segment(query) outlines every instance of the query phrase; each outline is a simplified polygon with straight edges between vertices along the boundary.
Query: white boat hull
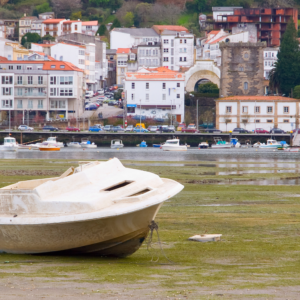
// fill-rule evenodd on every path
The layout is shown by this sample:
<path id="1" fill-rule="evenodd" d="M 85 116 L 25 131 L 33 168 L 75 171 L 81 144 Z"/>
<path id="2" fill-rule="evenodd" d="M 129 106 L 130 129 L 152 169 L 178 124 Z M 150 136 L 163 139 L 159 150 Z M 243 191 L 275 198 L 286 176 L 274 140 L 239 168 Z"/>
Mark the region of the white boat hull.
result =
<path id="1" fill-rule="evenodd" d="M 66 251 L 70 253 L 79 254 L 89 253 L 102 255 L 126 256 L 135 252 L 140 246 L 146 237 L 149 230 L 148 226 L 155 217 L 161 205 L 161 203 L 132 213 L 125 214 L 121 216 L 115 216 L 107 218 L 97 218 L 78 222 L 78 221 L 65 222 L 57 220 L 59 222 L 50 222 L 47 224 L 24 224 L 17 226 L 5 225 L 1 225 L 0 238 L 0 250 L 7 253 L 22 254 L 44 253 Z"/>
<path id="2" fill-rule="evenodd" d="M 97 148 L 97 145 L 87 144 L 89 145 L 81 145 L 81 149 L 82 148 L 94 149 Z"/>
<path id="3" fill-rule="evenodd" d="M 178 146 L 166 145 L 165 144 L 161 146 L 162 150 L 165 151 L 187 151 L 187 146 L 183 145 Z"/>
<path id="4" fill-rule="evenodd" d="M 233 147 L 229 144 L 222 144 L 218 145 L 214 144 L 211 146 L 211 148 L 216 149 L 228 149 Z"/>
<path id="5" fill-rule="evenodd" d="M 122 144 L 117 145 L 113 144 L 115 145 L 111 145 L 111 148 L 114 149 L 122 148 L 125 146 Z"/>
<path id="6" fill-rule="evenodd" d="M 81 148 L 81 145 L 79 144 L 67 144 L 67 147 L 74 148 Z"/>
<path id="7" fill-rule="evenodd" d="M 18 147 L 13 145 L 13 146 L 6 145 L 2 145 L 1 147 L 0 145 L 0 150 L 3 151 L 10 152 L 14 152 L 18 151 Z"/>

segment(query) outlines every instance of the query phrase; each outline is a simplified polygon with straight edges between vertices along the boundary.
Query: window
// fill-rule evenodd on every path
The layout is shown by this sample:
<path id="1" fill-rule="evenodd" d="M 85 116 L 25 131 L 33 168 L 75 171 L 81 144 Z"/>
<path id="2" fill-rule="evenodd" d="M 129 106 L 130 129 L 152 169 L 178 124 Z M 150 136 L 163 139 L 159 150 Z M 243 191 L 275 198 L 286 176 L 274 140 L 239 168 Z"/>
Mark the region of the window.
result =
<path id="1" fill-rule="evenodd" d="M 168 48 L 164 48 L 164 53 L 168 53 L 169 51 L 169 49 Z"/>
<path id="2" fill-rule="evenodd" d="M 75 24 L 75 31 L 77 31 L 78 26 L 79 25 Z"/>
<path id="3" fill-rule="evenodd" d="M 33 107 L 33 100 L 28 100 L 28 103 L 27 108 L 32 109 Z"/>
<path id="4" fill-rule="evenodd" d="M 43 84 L 43 76 L 38 76 L 38 84 Z"/>
<path id="5" fill-rule="evenodd" d="M 17 84 L 22 84 L 22 76 L 17 76 Z"/>
<path id="6" fill-rule="evenodd" d="M 59 108 L 66 108 L 66 102 L 64 101 L 58 101 L 59 103 Z"/>
<path id="7" fill-rule="evenodd" d="M 164 62 L 168 62 L 168 60 L 169 62 L 168 57 L 164 57 Z"/>
<path id="8" fill-rule="evenodd" d="M 180 39 L 180 44 L 182 44 L 182 39 Z"/>
<path id="9" fill-rule="evenodd" d="M 50 84 L 52 85 L 56 85 L 56 76 L 51 76 L 50 79 Z"/>
<path id="10" fill-rule="evenodd" d="M 57 102 L 59 101 L 50 101 L 50 108 L 53 109 L 58 108 Z"/>
<path id="11" fill-rule="evenodd" d="M 132 83 L 131 85 L 132 89 L 135 89 L 135 83 Z"/>
<path id="12" fill-rule="evenodd" d="M 135 98 L 135 94 L 131 94 L 131 100 L 133 100 L 134 102 Z"/>
<path id="13" fill-rule="evenodd" d="M 267 112 L 270 113 L 274 112 L 273 111 L 273 107 L 272 106 L 268 106 L 267 108 Z"/>
<path id="14" fill-rule="evenodd" d="M 187 59 L 186 56 L 185 58 L 184 56 L 183 61 L 185 61 L 186 63 Z"/>
<path id="15" fill-rule="evenodd" d="M 135 107 L 128 107 L 127 109 L 127 113 L 135 113 Z"/>
<path id="16" fill-rule="evenodd" d="M 60 65 L 60 68 L 63 69 L 65 68 L 65 65 Z"/>
<path id="17" fill-rule="evenodd" d="M 21 70 L 21 66 L 17 66 L 17 70 Z"/>
<path id="18" fill-rule="evenodd" d="M 54 70 L 55 66 L 56 65 L 51 65 L 51 69 L 52 67 Z"/>
<path id="19" fill-rule="evenodd" d="M 244 90 L 248 90 L 248 82 L 244 82 Z"/>
<path id="20" fill-rule="evenodd" d="M 50 88 L 50 96 L 56 96 L 56 88 Z"/>
<path id="21" fill-rule="evenodd" d="M 22 90 L 24 89 L 20 88 L 17 88 L 17 94 L 18 96 L 22 96 Z"/>
<path id="22" fill-rule="evenodd" d="M 267 119 L 267 123 L 272 123 L 274 121 L 271 119 Z"/>
<path id="23" fill-rule="evenodd" d="M 248 113 L 248 106 L 243 106 L 242 109 L 243 114 L 244 113 Z"/>
<path id="24" fill-rule="evenodd" d="M 226 109 L 226 113 L 231 113 L 232 111 L 232 107 L 231 106 L 227 106 Z"/>
<path id="25" fill-rule="evenodd" d="M 288 119 L 284 119 L 283 122 L 285 123 L 289 123 L 289 120 Z"/>
<path id="26" fill-rule="evenodd" d="M 247 58 L 245 59 L 249 58 L 249 54 L 247 53 L 245 53 L 244 56 L 244 58 Z"/>
<path id="27" fill-rule="evenodd" d="M 5 108 L 12 108 L 12 100 L 2 100 L 2 107 Z"/>
<path id="28" fill-rule="evenodd" d="M 166 89 L 166 83 L 162 83 L 162 89 Z"/>
<path id="29" fill-rule="evenodd" d="M 267 66 L 267 61 L 265 61 L 265 66 Z"/>
<path id="30" fill-rule="evenodd" d="M 285 113 L 289 113 L 289 107 L 287 106 L 286 105 L 283 109 L 284 114 Z"/>
<path id="31" fill-rule="evenodd" d="M 244 68 L 243 67 L 239 67 L 239 71 L 244 71 Z"/>
<path id="32" fill-rule="evenodd" d="M 79 50 L 79 55 L 84 55 L 85 54 L 84 50 Z"/>
<path id="33" fill-rule="evenodd" d="M 33 67 L 31 66 L 27 66 L 26 69 L 29 70 L 33 70 Z M 25 61 L 25 57 L 24 55 L 24 59 Z M 26 59 L 27 59 L 27 58 L 26 57 Z"/>
<path id="34" fill-rule="evenodd" d="M 146 94 L 145 100 L 148 101 L 149 101 L 149 94 Z"/>
<path id="35" fill-rule="evenodd" d="M 187 40 L 185 38 L 184 41 L 185 45 L 187 42 Z"/>
<path id="36" fill-rule="evenodd" d="M 258 119 L 254 121 L 257 123 L 260 123 L 260 120 Z"/>
<path id="37" fill-rule="evenodd" d="M 166 100 L 166 94 L 162 94 L 162 100 Z"/>
<path id="38" fill-rule="evenodd" d="M 180 94 L 177 94 L 177 98 L 180 98 Z"/>
<path id="39" fill-rule="evenodd" d="M 182 57 L 180 57 L 179 59 L 180 63 L 182 61 Z"/>
<path id="40" fill-rule="evenodd" d="M 58 95 L 63 96 L 73 96 L 73 89 L 67 88 L 60 88 L 60 94 Z"/>
<path id="41" fill-rule="evenodd" d="M 121 73 L 125 74 L 123 73 L 125 73 L 125 68 L 121 68 Z"/>
<path id="42" fill-rule="evenodd" d="M 61 76 L 59 77 L 60 83 L 60 85 L 72 85 L 73 83 L 73 76 Z"/>
<path id="43" fill-rule="evenodd" d="M 2 88 L 2 95 L 12 95 L 12 88 Z"/>
<path id="44" fill-rule="evenodd" d="M 2 76 L 2 84 L 13 84 L 13 76 Z"/>
<path id="45" fill-rule="evenodd" d="M 33 84 L 33 76 L 28 76 L 28 84 Z"/>
<path id="46" fill-rule="evenodd" d="M 166 39 L 164 40 L 163 41 L 164 44 L 168 44 L 169 42 L 170 41 Z"/>
<path id="47" fill-rule="evenodd" d="M 17 100 L 17 108 L 21 109 L 22 107 L 23 109 L 23 100 Z"/>
<path id="48" fill-rule="evenodd" d="M 38 94 L 40 95 L 44 95 L 44 88 L 38 88 Z"/>
<path id="49" fill-rule="evenodd" d="M 256 106 L 255 109 L 255 113 L 260 113 L 260 106 Z"/>
<path id="50" fill-rule="evenodd" d="M 174 64 L 174 59 L 175 58 L 171 57 L 171 64 Z"/>
<path id="51" fill-rule="evenodd" d="M 267 53 L 265 53 L 265 57 L 267 57 Z"/>
<path id="52" fill-rule="evenodd" d="M 149 89 L 149 83 L 146 83 L 146 89 Z"/>
<path id="53" fill-rule="evenodd" d="M 177 83 L 177 87 L 180 87 L 180 83 Z"/>
<path id="54" fill-rule="evenodd" d="M 13 70 L 13 65 L 9 65 L 8 68 L 9 70 Z"/>
<path id="55" fill-rule="evenodd" d="M 83 59 L 79 59 L 79 64 L 85 65 L 83 64 L 85 64 Z"/>

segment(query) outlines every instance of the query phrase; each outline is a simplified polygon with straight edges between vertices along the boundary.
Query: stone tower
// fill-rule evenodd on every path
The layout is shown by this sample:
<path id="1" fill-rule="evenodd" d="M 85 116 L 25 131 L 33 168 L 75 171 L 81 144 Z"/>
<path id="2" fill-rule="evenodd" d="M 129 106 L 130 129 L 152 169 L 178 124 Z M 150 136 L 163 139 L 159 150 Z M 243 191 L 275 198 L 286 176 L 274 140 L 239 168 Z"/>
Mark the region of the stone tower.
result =
<path id="1" fill-rule="evenodd" d="M 237 95 L 250 95 L 255 96 L 260 95 L 264 95 L 264 77 L 263 54 L 263 49 L 267 46 L 262 42 L 258 43 L 220 43 L 221 57 L 221 62 L 220 97 L 225 97 Z"/>

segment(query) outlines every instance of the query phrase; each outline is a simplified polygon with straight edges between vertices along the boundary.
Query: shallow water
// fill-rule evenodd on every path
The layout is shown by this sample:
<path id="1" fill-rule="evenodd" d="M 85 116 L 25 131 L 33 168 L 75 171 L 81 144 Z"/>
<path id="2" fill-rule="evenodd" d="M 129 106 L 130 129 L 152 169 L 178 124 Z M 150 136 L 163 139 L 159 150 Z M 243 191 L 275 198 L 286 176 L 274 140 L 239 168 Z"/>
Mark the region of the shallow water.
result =
<path id="1" fill-rule="evenodd" d="M 16 158 L 21 159 L 65 159 L 86 160 L 93 159 L 106 160 L 113 157 L 116 157 L 123 160 L 146 161 L 152 161 L 156 162 L 161 161 L 172 161 L 176 162 L 193 161 L 207 161 L 223 163 L 219 167 L 237 167 L 237 164 L 231 164 L 229 163 L 242 162 L 249 162 L 249 164 L 243 164 L 239 167 L 265 167 L 265 163 L 269 162 L 274 163 L 269 167 L 281 167 L 282 165 L 275 163 L 289 161 L 289 165 L 284 164 L 285 167 L 290 167 L 295 162 L 300 163 L 300 153 L 292 153 L 269 149 L 260 150 L 248 148 L 248 149 L 207 149 L 190 148 L 185 152 L 173 152 L 163 151 L 158 148 L 152 148 L 126 147 L 119 150 L 107 148 L 87 149 L 89 150 L 77 149 L 71 149 L 66 147 L 56 152 L 43 152 L 35 150 L 21 150 L 15 153 L 11 152 L 0 152 L 0 159 L 12 159 Z M 256 164 L 260 162 L 262 163 L 260 165 Z"/>

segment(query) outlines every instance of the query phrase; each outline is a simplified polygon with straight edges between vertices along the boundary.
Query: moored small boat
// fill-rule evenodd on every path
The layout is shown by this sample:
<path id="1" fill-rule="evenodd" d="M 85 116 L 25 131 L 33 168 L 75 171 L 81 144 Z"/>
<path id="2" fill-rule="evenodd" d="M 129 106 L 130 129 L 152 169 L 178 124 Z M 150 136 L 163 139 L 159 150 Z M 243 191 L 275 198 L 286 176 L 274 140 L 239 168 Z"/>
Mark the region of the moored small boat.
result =
<path id="1" fill-rule="evenodd" d="M 13 137 L 5 137 L 4 140 L 4 144 L 0 146 L 0 150 L 5 151 L 14 152 L 18 150 L 18 145 L 15 138 Z"/>
<path id="2" fill-rule="evenodd" d="M 97 146 L 94 142 L 92 143 L 87 139 L 83 138 L 80 144 L 81 146 L 81 148 L 92 149 L 97 148 Z"/>
<path id="3" fill-rule="evenodd" d="M 149 233 L 149 226 L 155 218 L 164 201 L 169 200 L 183 189 L 182 185 L 170 179 L 161 178 L 156 174 L 124 167 L 118 159 L 114 158 L 106 162 L 85 162 L 76 168 L 71 168 L 59 177 L 24 181 L 13 184 L 0 189 L 0 195 L 2 203 L 0 207 L 0 248 L 2 252 L 20 254 L 57 253 L 100 255 L 105 256 L 127 256 L 138 250 Z"/>
<path id="4" fill-rule="evenodd" d="M 180 145 L 180 140 L 178 139 L 169 139 L 171 140 L 167 140 L 161 147 L 162 150 L 165 151 L 187 151 L 187 145 Z"/>
<path id="5" fill-rule="evenodd" d="M 139 147 L 148 147 L 147 143 L 145 142 L 147 141 L 142 141 L 139 145 Z"/>
<path id="6" fill-rule="evenodd" d="M 217 137 L 214 138 L 215 144 L 212 144 L 211 148 L 216 149 L 221 149 L 232 148 L 232 145 L 231 144 L 227 142 L 222 140 L 221 138 Z"/>
<path id="7" fill-rule="evenodd" d="M 50 144 L 46 142 L 43 143 L 39 146 L 39 150 L 42 151 L 60 151 L 60 147 L 59 147 L 55 145 Z"/>
<path id="8" fill-rule="evenodd" d="M 201 142 L 198 146 L 199 149 L 207 149 L 209 146 L 210 145 L 206 142 Z"/>
<path id="9" fill-rule="evenodd" d="M 81 144 L 78 142 L 70 142 L 66 144 L 68 145 L 67 146 L 71 148 L 81 148 Z"/>
<path id="10" fill-rule="evenodd" d="M 123 142 L 121 141 L 123 140 L 116 139 L 114 140 L 112 140 L 111 143 L 111 147 L 112 149 L 116 149 L 123 148 L 124 146 Z"/>
<path id="11" fill-rule="evenodd" d="M 267 144 L 263 143 L 259 144 L 259 146 L 258 147 L 262 149 L 270 149 L 287 148 L 289 145 L 285 142 L 278 142 L 277 140 L 269 139 L 267 140 Z"/>

